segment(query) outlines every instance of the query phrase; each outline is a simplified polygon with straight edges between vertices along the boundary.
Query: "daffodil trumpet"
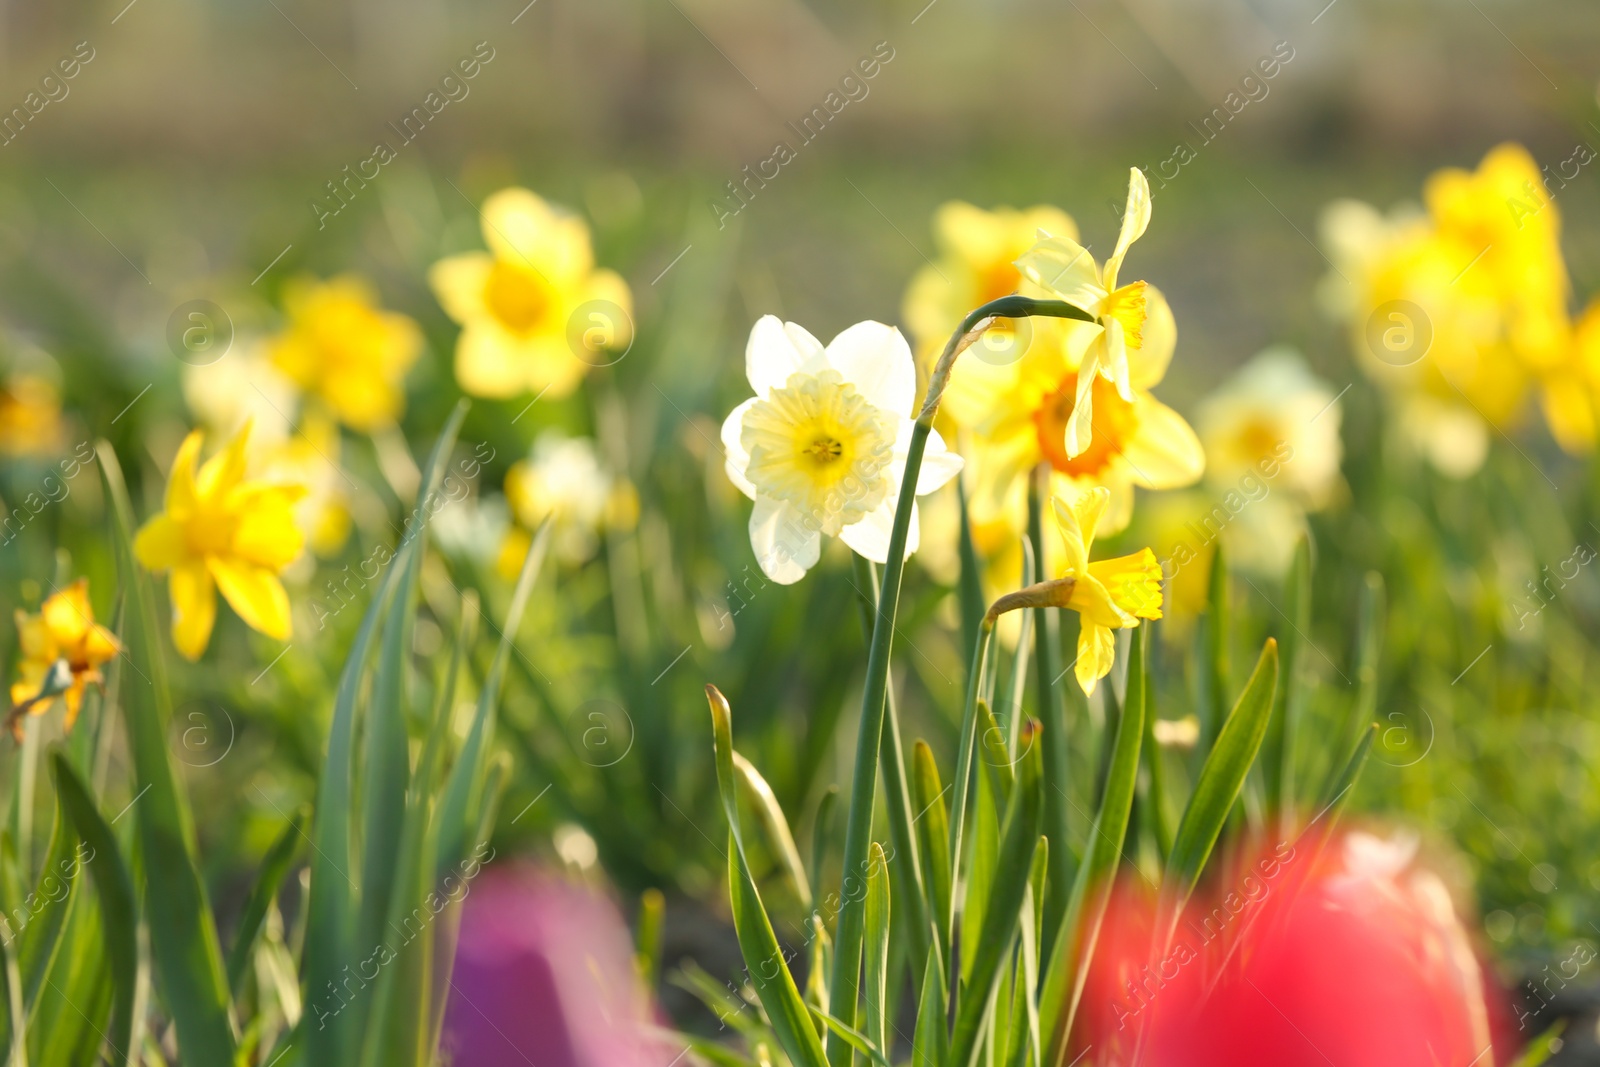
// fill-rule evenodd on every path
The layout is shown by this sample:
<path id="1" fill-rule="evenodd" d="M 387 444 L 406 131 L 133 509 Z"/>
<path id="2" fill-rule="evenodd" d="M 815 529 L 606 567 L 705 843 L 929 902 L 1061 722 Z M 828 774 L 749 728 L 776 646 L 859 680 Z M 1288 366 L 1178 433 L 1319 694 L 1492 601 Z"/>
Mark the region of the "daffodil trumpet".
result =
<path id="1" fill-rule="evenodd" d="M 1087 311 L 1066 302 L 1011 295 L 988 303 L 969 313 L 951 337 L 931 373 L 927 392 L 910 438 L 875 615 L 862 704 L 841 877 L 853 880 L 856 871 L 866 871 L 886 697 L 888 667 L 907 543 L 918 478 L 937 409 L 957 357 L 1000 318 L 1055 317 L 1094 321 Z M 845 885 L 836 934 L 832 985 L 834 1002 L 853 1005 L 857 999 L 864 938 L 865 898 Z M 853 1056 L 852 1046 L 830 1032 L 828 1040 L 829 1061 L 836 1067 L 847 1067 Z M 987 646 L 987 635 L 979 640 Z"/>

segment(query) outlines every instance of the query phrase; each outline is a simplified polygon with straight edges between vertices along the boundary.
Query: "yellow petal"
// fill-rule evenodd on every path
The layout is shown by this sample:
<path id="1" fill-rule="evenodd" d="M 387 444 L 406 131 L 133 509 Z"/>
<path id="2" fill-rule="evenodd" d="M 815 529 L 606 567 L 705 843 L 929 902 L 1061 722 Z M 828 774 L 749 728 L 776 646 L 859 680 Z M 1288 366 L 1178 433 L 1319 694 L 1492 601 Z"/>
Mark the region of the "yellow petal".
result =
<path id="1" fill-rule="evenodd" d="M 1108 291 L 1101 279 L 1099 268 L 1090 253 L 1075 241 L 1064 237 L 1052 237 L 1041 241 L 1017 260 L 1015 264 L 1025 277 L 1053 293 L 1059 298 L 1097 317 Z"/>
<path id="2" fill-rule="evenodd" d="M 1086 695 L 1092 695 L 1099 679 L 1109 674 L 1114 663 L 1115 651 L 1115 637 L 1112 630 L 1086 621 L 1081 626 L 1078 645 L 1078 655 L 1075 664 L 1075 675 Z"/>
<path id="3" fill-rule="evenodd" d="M 1146 393 L 1136 395 L 1137 427 L 1130 440 L 1125 444 L 1123 454 L 1135 483 L 1146 488 L 1164 490 L 1184 487 L 1197 481 L 1204 472 L 1206 455 L 1198 437 L 1182 416 Z"/>
<path id="4" fill-rule="evenodd" d="M 41 608 L 41 614 L 53 640 L 60 648 L 72 648 L 80 643 L 93 624 L 92 608 L 89 601 L 87 579 L 80 578 L 64 589 L 47 598 Z"/>
<path id="5" fill-rule="evenodd" d="M 603 301 L 616 306 L 621 312 L 620 316 L 608 315 L 601 309 L 602 317 L 594 323 L 604 334 L 601 344 L 614 356 L 624 352 L 632 344 L 634 329 L 631 290 L 624 279 L 613 270 L 596 270 L 586 279 L 579 294 L 579 302 Z M 608 362 L 605 352 L 586 357 L 600 363 Z"/>
<path id="6" fill-rule="evenodd" d="M 92 665 L 97 665 L 108 661 L 120 652 L 121 646 L 113 634 L 104 626 L 94 625 L 86 635 L 83 646 L 84 658 Z"/>
<path id="7" fill-rule="evenodd" d="M 252 628 L 278 640 L 287 640 L 291 634 L 290 606 L 286 590 L 272 570 L 239 560 L 211 556 L 207 561 L 208 569 L 223 596 L 244 622 Z"/>
<path id="8" fill-rule="evenodd" d="M 240 503 L 240 516 L 231 547 L 233 554 L 244 561 L 274 570 L 280 570 L 299 556 L 304 546 L 304 534 L 295 520 L 293 505 L 307 494 L 303 485 L 260 485 L 250 487 L 246 493 L 236 498 Z"/>
<path id="9" fill-rule="evenodd" d="M 194 510 L 197 499 L 195 473 L 199 452 L 204 438 L 200 430 L 194 430 L 186 436 L 175 457 L 171 468 L 165 498 L 166 510 L 175 517 L 182 518 Z"/>
<path id="10" fill-rule="evenodd" d="M 141 565 L 153 572 L 159 572 L 179 566 L 189 558 L 189 551 L 182 527 L 169 513 L 161 513 L 148 520 L 136 535 L 133 547 L 134 555 Z"/>
<path id="11" fill-rule="evenodd" d="M 14 616 L 21 650 L 24 660 L 33 663 L 47 663 L 57 658 L 57 652 L 50 631 L 41 615 L 29 615 L 18 609 Z"/>
<path id="12" fill-rule="evenodd" d="M 1075 575 L 1076 582 L 1067 607 L 1078 612 L 1085 626 L 1092 625 L 1113 629 L 1118 629 L 1138 624 L 1137 620 L 1117 605 L 1106 586 L 1094 575 L 1092 563 L 1088 570 Z"/>
<path id="13" fill-rule="evenodd" d="M 207 499 L 219 497 L 234 488 L 242 481 L 247 465 L 247 448 L 253 420 L 247 420 L 222 451 L 210 458 L 200 469 L 196 482 L 196 491 L 200 498 Z"/>
<path id="14" fill-rule="evenodd" d="M 169 579 L 169 589 L 173 612 L 172 635 L 175 646 L 181 655 L 192 661 L 198 660 L 208 644 L 215 618 L 215 587 L 211 576 L 202 561 L 193 561 L 174 568 Z"/>
<path id="15" fill-rule="evenodd" d="M 1139 618 L 1152 619 L 1162 618 L 1162 572 L 1154 554 L 1148 547 L 1134 554 L 1092 562 L 1087 569 L 1105 588 L 1116 606 L 1128 614 Z"/>
<path id="16" fill-rule="evenodd" d="M 1145 292 L 1145 305 L 1146 315 L 1142 330 L 1142 344 L 1128 350 L 1129 381 L 1134 389 L 1151 389 L 1163 379 L 1176 346 L 1176 325 L 1171 309 L 1161 292 L 1154 285 L 1147 285 Z"/>
<path id="17" fill-rule="evenodd" d="M 444 258 L 433 264 L 428 273 L 428 280 L 438 301 L 448 316 L 457 323 L 464 324 L 488 314 L 484 294 L 493 264 L 493 258 L 484 252 L 471 252 Z"/>
<path id="18" fill-rule="evenodd" d="M 1104 284 L 1107 289 L 1115 289 L 1123 260 L 1131 244 L 1144 234 L 1151 218 L 1151 201 L 1149 188 L 1145 177 L 1138 168 L 1130 168 L 1129 185 L 1126 204 L 1116 247 L 1105 267 Z"/>
<path id="19" fill-rule="evenodd" d="M 1090 522 L 1082 522 L 1085 505 L 1092 507 L 1096 493 L 1104 494 L 1104 489 L 1092 489 L 1073 500 L 1070 504 L 1058 498 L 1052 498 L 1052 505 L 1065 548 L 1064 569 L 1073 574 L 1085 573 L 1088 565 L 1088 551 L 1091 546 L 1098 517 L 1097 511 Z"/>
<path id="20" fill-rule="evenodd" d="M 487 322 L 477 322 L 466 325 L 457 343 L 455 366 L 457 380 L 463 391 L 473 396 L 500 399 L 516 396 L 527 389 L 527 374 L 520 356 L 519 347 L 506 332 Z"/>
<path id="21" fill-rule="evenodd" d="M 578 217 L 556 209 L 527 189 L 509 188 L 491 195 L 483 204 L 484 237 L 492 252 L 498 259 L 541 273 L 556 288 L 570 287 L 590 273 L 593 262 L 587 226 Z"/>

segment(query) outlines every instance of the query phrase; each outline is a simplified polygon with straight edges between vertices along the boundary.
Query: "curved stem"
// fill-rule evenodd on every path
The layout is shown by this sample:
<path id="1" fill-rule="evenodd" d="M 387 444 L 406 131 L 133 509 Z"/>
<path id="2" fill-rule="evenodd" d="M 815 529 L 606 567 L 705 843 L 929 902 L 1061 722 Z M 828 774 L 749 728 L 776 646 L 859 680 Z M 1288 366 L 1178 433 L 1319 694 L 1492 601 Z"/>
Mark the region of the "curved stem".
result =
<path id="1" fill-rule="evenodd" d="M 933 370 L 924 402 L 915 422 L 908 448 L 875 616 L 862 703 L 842 870 L 841 905 L 835 941 L 835 954 L 830 994 L 834 1014 L 848 1023 L 855 1018 L 863 946 L 865 890 L 890 653 L 916 486 L 933 421 L 956 358 L 999 318 L 1056 317 L 1095 321 L 1087 312 L 1062 301 L 1009 296 L 985 304 L 967 315 L 950 339 Z M 831 1032 L 828 1039 L 828 1056 L 833 1067 L 847 1067 L 853 1061 L 852 1047 Z"/>

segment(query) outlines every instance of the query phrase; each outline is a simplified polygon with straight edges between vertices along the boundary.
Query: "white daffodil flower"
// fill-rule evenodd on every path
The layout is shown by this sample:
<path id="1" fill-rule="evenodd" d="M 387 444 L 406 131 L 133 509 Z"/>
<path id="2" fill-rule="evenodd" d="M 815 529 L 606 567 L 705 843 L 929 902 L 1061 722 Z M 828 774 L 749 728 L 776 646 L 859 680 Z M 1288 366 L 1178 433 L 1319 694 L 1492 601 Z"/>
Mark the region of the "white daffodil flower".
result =
<path id="1" fill-rule="evenodd" d="M 755 396 L 736 407 L 720 431 L 730 481 L 755 502 L 749 528 L 754 552 L 765 575 L 782 584 L 796 583 L 819 558 L 823 536 L 837 536 L 861 556 L 881 564 L 887 561 L 897 498 L 913 428 L 916 376 L 912 352 L 898 329 L 869 320 L 845 329 L 825 347 L 801 326 L 767 315 L 754 325 L 746 349 L 747 375 Z M 961 471 L 962 462 L 934 431 L 929 436 L 915 491 L 919 496 L 933 492 Z M 907 556 L 917 548 L 918 521 L 914 510 L 910 521 Z"/>

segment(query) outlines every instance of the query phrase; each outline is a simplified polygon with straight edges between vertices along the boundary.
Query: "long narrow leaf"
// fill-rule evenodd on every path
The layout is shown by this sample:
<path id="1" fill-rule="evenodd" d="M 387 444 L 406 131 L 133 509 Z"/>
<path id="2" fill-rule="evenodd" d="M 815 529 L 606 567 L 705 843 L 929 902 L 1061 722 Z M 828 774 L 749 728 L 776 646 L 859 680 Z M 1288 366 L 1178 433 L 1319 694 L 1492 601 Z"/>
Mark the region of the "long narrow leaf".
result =
<path id="1" fill-rule="evenodd" d="M 705 687 L 712 717 L 719 790 L 729 829 L 728 863 L 735 929 L 747 969 L 780 1044 L 795 1067 L 823 1067 L 827 1063 L 820 1039 L 798 990 L 756 888 L 743 849 L 737 801 L 738 788 L 732 755 L 731 711 L 724 696 L 712 685 Z"/>
<path id="2" fill-rule="evenodd" d="M 1261 747 L 1272 708 L 1278 670 L 1276 641 L 1268 638 L 1255 669 L 1206 760 L 1179 825 L 1169 860 L 1164 889 L 1163 919 L 1158 928 L 1163 939 L 1172 931 L 1180 911 L 1195 885 Z"/>
<path id="3" fill-rule="evenodd" d="M 147 888 L 144 896 L 155 968 L 165 1003 L 173 1018 L 185 1064 L 224 1065 L 233 1063 L 235 1040 L 221 949 L 207 895 L 197 867 L 193 819 L 173 769 L 165 737 L 172 707 L 154 602 L 147 575 L 136 564 L 132 555 L 133 517 L 117 457 L 108 442 L 96 446 L 104 485 L 112 506 L 118 567 L 127 600 L 124 646 L 138 677 L 129 677 L 123 687 L 127 736 L 138 792 L 134 806 Z"/>
<path id="4" fill-rule="evenodd" d="M 103 1040 L 116 1055 L 115 1064 L 135 1064 L 137 1053 L 132 1041 L 135 1025 L 135 996 L 138 982 L 137 907 L 133 884 L 114 835 L 67 759 L 58 752 L 52 760 L 58 798 L 65 816 L 72 821 L 78 835 L 92 851 L 93 859 L 87 862 L 97 892 L 113 987 L 113 1008 L 108 1032 Z"/>
<path id="5" fill-rule="evenodd" d="M 875 841 L 870 851 L 867 884 L 865 962 L 865 996 L 866 1035 L 878 1049 L 888 1049 L 889 1013 L 891 1009 L 887 1002 L 890 940 L 890 915 L 889 870 L 882 847 Z"/>
<path id="6" fill-rule="evenodd" d="M 992 1010 L 999 983 L 1001 964 L 1013 946 L 1019 923 L 1019 913 L 1026 899 L 1033 858 L 1038 845 L 1041 814 L 1041 757 L 1032 749 L 1022 762 L 1022 768 L 1003 827 L 1000 849 L 978 939 L 972 947 L 972 963 L 969 980 L 960 993 L 948 1060 L 949 1067 L 971 1067 L 978 1062 L 981 1049 L 979 1040 Z"/>
<path id="7" fill-rule="evenodd" d="M 1048 1044 L 1044 1064 L 1062 1063 L 1122 853 L 1136 787 L 1148 704 L 1149 683 L 1148 666 L 1150 624 L 1135 630 L 1130 647 L 1128 684 L 1108 765 L 1106 785 L 1073 886 L 1062 931 L 1053 946 L 1041 999 L 1043 1026 Z"/>

